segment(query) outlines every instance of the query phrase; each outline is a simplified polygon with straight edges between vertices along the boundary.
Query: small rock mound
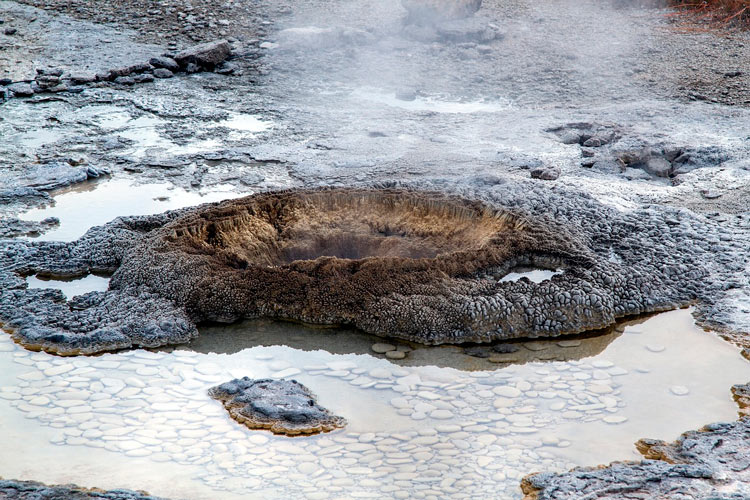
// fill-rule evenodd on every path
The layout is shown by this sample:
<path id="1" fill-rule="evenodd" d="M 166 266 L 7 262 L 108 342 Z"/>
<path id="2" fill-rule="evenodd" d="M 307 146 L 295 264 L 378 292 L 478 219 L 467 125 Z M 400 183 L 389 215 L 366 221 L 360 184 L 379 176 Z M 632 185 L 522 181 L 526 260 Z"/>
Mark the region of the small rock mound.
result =
<path id="1" fill-rule="evenodd" d="M 342 417 L 334 415 L 328 410 L 317 404 L 315 395 L 306 387 L 295 380 L 253 379 L 242 377 L 209 389 L 209 395 L 213 398 L 221 401 L 233 419 L 252 429 L 266 429 L 276 434 L 282 434 L 290 436 L 304 434 L 313 434 L 332 431 L 346 426 L 346 420 Z"/>
<path id="2" fill-rule="evenodd" d="M 37 500 L 41 499 L 56 500 L 92 500 L 96 499 L 103 500 L 164 500 L 157 497 L 151 496 L 144 492 L 119 489 L 106 491 L 98 489 L 85 488 L 74 485 L 51 486 L 33 481 L 4 480 L 0 477 L 0 498 L 22 500 Z"/>

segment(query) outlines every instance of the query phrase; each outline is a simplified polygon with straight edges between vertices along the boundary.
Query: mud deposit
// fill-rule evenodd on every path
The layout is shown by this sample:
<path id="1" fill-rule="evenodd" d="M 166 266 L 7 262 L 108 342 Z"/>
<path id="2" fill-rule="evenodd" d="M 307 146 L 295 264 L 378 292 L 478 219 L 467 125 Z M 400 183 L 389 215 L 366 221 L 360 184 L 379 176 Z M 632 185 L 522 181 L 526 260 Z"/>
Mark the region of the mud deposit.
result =
<path id="1" fill-rule="evenodd" d="M 104 2 L 48 0 L 0 1 L 0 327 L 0 493 L 26 498 L 57 493 L 75 498 L 148 498 L 147 494 L 173 499 L 262 498 L 574 499 L 581 491 L 613 498 L 747 498 L 748 433 L 729 388 L 750 381 L 750 141 L 750 39 L 747 33 L 683 29 L 667 9 L 629 1 L 434 0 Z M 287 395 L 316 415 L 287 411 L 292 420 L 321 417 L 317 435 L 283 436 L 238 423 L 207 390 L 241 378 L 281 381 L 270 406 L 283 409 Z M 272 428 L 278 415 L 261 402 L 251 417 Z M 746 415 L 747 386 L 732 389 Z M 73 484 L 81 487 L 56 490 L 43 485 Z"/>

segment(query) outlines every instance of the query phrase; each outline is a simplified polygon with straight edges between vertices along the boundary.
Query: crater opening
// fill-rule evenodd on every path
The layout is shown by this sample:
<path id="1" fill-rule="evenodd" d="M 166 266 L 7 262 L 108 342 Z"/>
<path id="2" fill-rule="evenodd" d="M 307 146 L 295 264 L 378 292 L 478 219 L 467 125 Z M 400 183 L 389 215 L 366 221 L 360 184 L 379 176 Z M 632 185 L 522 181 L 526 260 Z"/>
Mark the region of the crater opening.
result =
<path id="1" fill-rule="evenodd" d="M 188 244 L 202 253 L 224 252 L 229 262 L 237 267 L 259 264 L 275 266 L 327 257 L 356 260 L 374 257 L 402 259 L 430 259 L 457 252 L 475 251 L 489 244 L 513 225 L 510 215 L 496 212 L 480 205 L 468 206 L 449 199 L 437 200 L 424 197 L 372 192 L 322 191 L 300 195 L 290 194 L 282 201 L 273 199 L 247 207 L 247 215 L 235 215 L 231 217 L 212 217 L 210 222 L 186 229 L 189 235 L 178 230 L 177 236 L 188 236 Z"/>

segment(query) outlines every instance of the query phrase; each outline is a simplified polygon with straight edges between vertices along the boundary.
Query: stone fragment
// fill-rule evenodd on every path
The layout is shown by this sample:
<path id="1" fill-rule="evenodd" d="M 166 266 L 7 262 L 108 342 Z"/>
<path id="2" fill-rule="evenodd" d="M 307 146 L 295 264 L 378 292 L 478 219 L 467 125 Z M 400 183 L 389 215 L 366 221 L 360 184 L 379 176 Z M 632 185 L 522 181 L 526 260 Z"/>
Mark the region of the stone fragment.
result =
<path id="1" fill-rule="evenodd" d="M 689 390 L 688 388 L 684 386 L 677 385 L 671 387 L 670 390 L 671 393 L 678 396 L 684 396 L 689 394 Z"/>
<path id="2" fill-rule="evenodd" d="M 558 167 L 546 166 L 541 166 L 543 167 L 538 167 L 531 170 L 530 173 L 531 178 L 539 179 L 544 180 L 555 180 L 559 177 L 561 172 Z"/>
<path id="3" fill-rule="evenodd" d="M 180 68 L 179 64 L 171 57 L 163 56 L 158 57 L 154 57 L 149 60 L 150 65 L 158 69 L 165 69 L 171 72 L 171 73 L 178 72 Z"/>
<path id="4" fill-rule="evenodd" d="M 158 68 L 153 71 L 153 77 L 161 79 L 172 78 L 174 75 L 172 71 L 168 69 L 164 68 Z"/>
<path id="5" fill-rule="evenodd" d="M 20 83 L 11 84 L 8 89 L 12 94 L 18 97 L 29 97 L 34 95 L 34 91 L 31 85 L 27 83 L 20 82 Z"/>
<path id="6" fill-rule="evenodd" d="M 371 349 L 373 352 L 381 354 L 396 350 L 396 346 L 392 345 L 393 344 L 381 343 L 376 343 L 371 346 Z"/>
<path id="7" fill-rule="evenodd" d="M 395 351 L 389 351 L 385 353 L 385 357 L 389 359 L 398 360 L 404 359 L 406 356 L 406 352 L 397 350 Z"/>
<path id="8" fill-rule="evenodd" d="M 201 69 L 212 70 L 218 65 L 223 62 L 230 56 L 231 52 L 229 43 L 225 40 L 219 40 L 217 41 L 201 44 L 182 51 L 177 54 L 174 59 L 179 66 L 186 68 L 190 63 Z"/>

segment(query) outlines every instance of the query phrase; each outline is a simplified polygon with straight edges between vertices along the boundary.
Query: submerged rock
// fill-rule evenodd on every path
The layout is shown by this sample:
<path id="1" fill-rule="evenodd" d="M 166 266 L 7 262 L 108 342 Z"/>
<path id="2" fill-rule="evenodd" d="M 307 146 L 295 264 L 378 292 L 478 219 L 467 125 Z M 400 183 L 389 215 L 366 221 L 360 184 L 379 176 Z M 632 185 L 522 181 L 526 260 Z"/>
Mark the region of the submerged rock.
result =
<path id="1" fill-rule="evenodd" d="M 222 402 L 232 418 L 252 429 L 266 429 L 276 434 L 293 435 L 328 432 L 346 426 L 346 419 L 334 415 L 328 410 L 317 404 L 315 395 L 306 387 L 295 380 L 253 379 L 242 377 L 209 389 L 209 396 Z"/>

